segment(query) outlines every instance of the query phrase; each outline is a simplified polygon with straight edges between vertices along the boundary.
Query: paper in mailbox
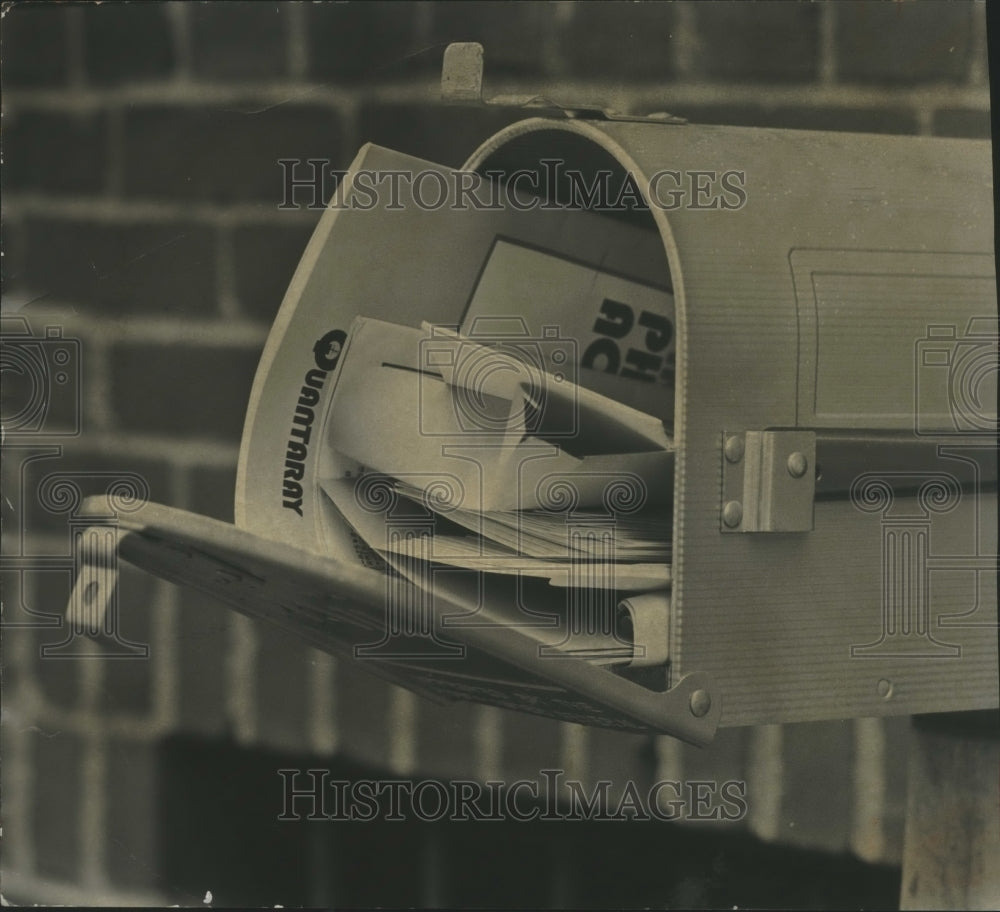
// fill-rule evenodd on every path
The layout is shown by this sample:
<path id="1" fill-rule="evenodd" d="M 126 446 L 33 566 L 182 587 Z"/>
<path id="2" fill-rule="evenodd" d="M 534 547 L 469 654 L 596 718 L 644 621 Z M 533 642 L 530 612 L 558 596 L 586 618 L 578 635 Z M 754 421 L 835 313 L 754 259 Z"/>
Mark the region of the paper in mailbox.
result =
<path id="1" fill-rule="evenodd" d="M 385 517 L 366 508 L 359 500 L 353 479 L 330 479 L 322 484 L 323 491 L 344 518 L 358 533 L 369 547 L 388 560 L 398 556 L 492 574 L 506 574 L 545 579 L 552 587 L 563 588 L 584 586 L 630 592 L 646 592 L 670 587 L 671 580 L 669 564 L 637 561 L 630 552 L 628 539 L 611 555 L 568 553 L 564 540 L 561 554 L 544 558 L 529 556 L 519 549 L 523 538 L 517 529 L 509 548 L 497 543 L 496 538 L 475 534 L 456 535 L 418 534 L 393 535 L 385 524 Z M 409 532 L 430 531 L 425 524 L 411 520 L 404 528 Z M 412 518 L 424 518 L 423 501 L 413 500 Z M 452 518 L 453 512 L 447 511 L 448 519 Z"/>
<path id="2" fill-rule="evenodd" d="M 341 355 L 341 366 L 331 402 L 327 443 L 368 469 L 405 478 L 417 487 L 433 484 L 444 475 L 458 480 L 446 496 L 453 507 L 483 512 L 539 509 L 548 505 L 552 484 L 571 485 L 576 507 L 600 506 L 611 476 L 630 480 L 646 504 L 669 502 L 674 447 L 660 420 L 581 387 L 562 375 L 550 373 L 516 356 L 429 324 L 420 329 L 359 317 L 354 320 Z"/>

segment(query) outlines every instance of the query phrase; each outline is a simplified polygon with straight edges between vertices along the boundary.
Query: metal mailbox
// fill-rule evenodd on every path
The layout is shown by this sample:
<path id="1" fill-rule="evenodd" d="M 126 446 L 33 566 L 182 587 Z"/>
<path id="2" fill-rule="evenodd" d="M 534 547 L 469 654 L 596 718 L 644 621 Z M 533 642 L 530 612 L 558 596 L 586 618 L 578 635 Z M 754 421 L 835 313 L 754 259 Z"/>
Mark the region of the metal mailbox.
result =
<path id="1" fill-rule="evenodd" d="M 722 726 L 997 707 L 996 301 L 990 144 L 972 141 L 723 127 L 561 115 L 517 122 L 485 142 L 458 172 L 369 145 L 362 149 L 314 232 L 267 341 L 248 410 L 239 463 L 236 528 L 154 505 L 119 521 L 118 549 L 124 558 L 161 575 L 214 593 L 237 609 L 288 628 L 321 648 L 354 656 L 374 672 L 437 699 L 470 699 L 623 730 L 665 732 L 702 745 Z M 330 439 L 330 410 L 355 316 L 419 327 L 423 321 L 470 332 L 477 319 L 511 317 L 536 351 L 564 341 L 582 385 L 660 418 L 672 437 L 673 468 L 662 516 L 669 520 L 669 587 L 626 621 L 632 644 L 643 643 L 650 661 L 603 666 L 566 651 L 505 610 L 523 591 L 508 579 L 451 573 L 431 592 L 374 557 L 323 493 L 325 478 L 369 478 L 338 458 Z M 79 623 L 98 624 L 92 608 L 111 592 L 111 579 L 87 553 L 71 608 Z M 392 623 L 414 648 L 378 654 Z M 453 623 L 458 607 L 481 607 L 477 622 Z M 601 597 L 613 612 L 636 600 Z M 423 177 L 384 184 L 391 173 Z"/>

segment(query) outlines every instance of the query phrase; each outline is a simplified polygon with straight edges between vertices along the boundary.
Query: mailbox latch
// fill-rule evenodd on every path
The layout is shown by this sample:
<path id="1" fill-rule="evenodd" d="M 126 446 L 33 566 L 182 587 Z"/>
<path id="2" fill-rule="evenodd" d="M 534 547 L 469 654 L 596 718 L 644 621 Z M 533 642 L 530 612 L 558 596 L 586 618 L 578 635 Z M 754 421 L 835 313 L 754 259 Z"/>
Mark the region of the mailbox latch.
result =
<path id="1" fill-rule="evenodd" d="M 809 532 L 814 527 L 816 436 L 812 431 L 759 430 L 725 433 L 722 440 L 723 484 L 720 523 L 721 532 Z"/>

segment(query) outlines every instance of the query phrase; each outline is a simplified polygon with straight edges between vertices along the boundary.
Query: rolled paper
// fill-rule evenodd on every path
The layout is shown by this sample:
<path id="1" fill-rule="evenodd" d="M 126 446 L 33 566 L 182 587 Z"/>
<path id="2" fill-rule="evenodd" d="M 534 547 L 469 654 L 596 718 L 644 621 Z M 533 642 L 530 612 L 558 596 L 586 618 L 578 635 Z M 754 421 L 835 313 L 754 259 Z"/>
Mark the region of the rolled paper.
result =
<path id="1" fill-rule="evenodd" d="M 627 613 L 632 629 L 633 657 L 629 665 L 633 667 L 642 667 L 662 665 L 669 660 L 669 644 L 668 640 L 669 626 L 670 596 L 667 591 L 657 591 L 637 595 L 621 601 L 618 606 L 619 613 Z"/>

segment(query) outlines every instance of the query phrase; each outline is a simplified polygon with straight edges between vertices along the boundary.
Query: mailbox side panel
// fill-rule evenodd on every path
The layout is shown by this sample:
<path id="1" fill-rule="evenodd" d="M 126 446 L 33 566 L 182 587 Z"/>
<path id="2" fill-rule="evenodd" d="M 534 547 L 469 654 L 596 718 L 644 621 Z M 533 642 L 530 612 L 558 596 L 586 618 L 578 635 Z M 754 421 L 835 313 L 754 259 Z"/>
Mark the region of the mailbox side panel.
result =
<path id="1" fill-rule="evenodd" d="M 956 396 L 973 381 L 951 382 L 961 359 L 995 380 L 996 311 L 989 144 L 964 141 L 704 127 L 610 124 L 599 128 L 637 164 L 647 179 L 661 170 L 744 174 L 746 205 L 730 210 L 684 206 L 658 215 L 669 248 L 678 312 L 678 379 L 672 656 L 674 672 L 708 671 L 724 698 L 723 725 L 969 709 L 997 705 L 996 566 L 996 453 L 989 420 L 952 420 Z M 724 534 L 721 519 L 725 432 L 804 427 L 822 434 L 853 432 L 858 443 L 837 449 L 852 464 L 829 467 L 871 488 L 818 500 L 812 532 Z M 889 439 L 927 442 L 925 462 L 903 464 Z M 987 382 L 981 409 L 991 407 Z"/>

